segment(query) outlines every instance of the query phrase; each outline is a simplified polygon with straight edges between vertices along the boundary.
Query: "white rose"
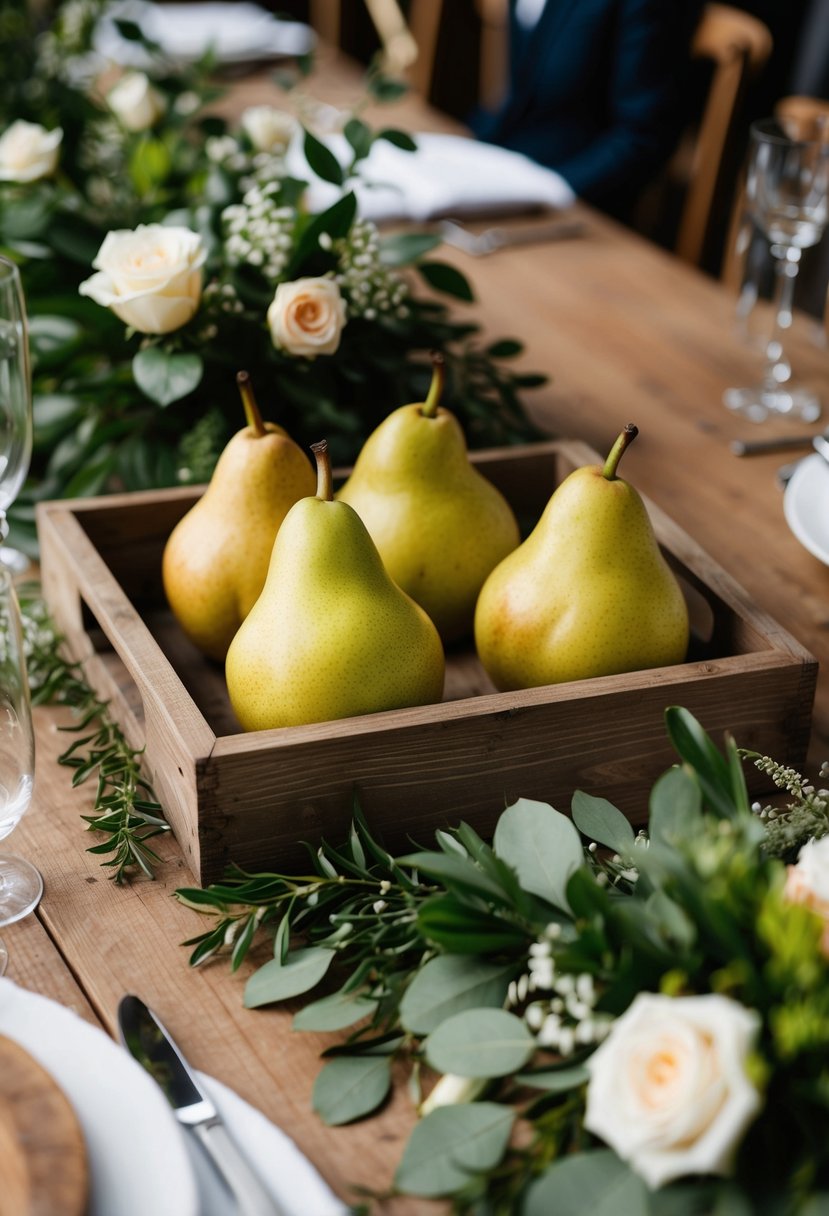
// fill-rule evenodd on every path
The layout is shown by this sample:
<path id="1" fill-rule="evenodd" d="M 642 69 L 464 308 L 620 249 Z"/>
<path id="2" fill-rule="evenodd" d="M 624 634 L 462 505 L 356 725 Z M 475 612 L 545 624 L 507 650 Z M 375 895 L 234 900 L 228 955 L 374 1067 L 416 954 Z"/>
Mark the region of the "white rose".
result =
<path id="1" fill-rule="evenodd" d="M 341 333 L 346 321 L 346 307 L 337 283 L 333 279 L 308 277 L 280 284 L 267 313 L 267 319 L 274 345 L 290 354 L 310 356 L 335 353 L 339 345 Z"/>
<path id="2" fill-rule="evenodd" d="M 590 1073 L 584 1127 L 603 1139 L 653 1189 L 681 1176 L 703 1174 L 729 1174 L 736 1148 L 761 1105 L 759 1093 L 746 1075 L 745 1063 L 759 1030 L 759 1016 L 731 999 L 716 994 L 681 998 L 641 993 L 614 1024 L 607 1039 L 586 1063 Z"/>
<path id="3" fill-rule="evenodd" d="M 819 840 L 810 840 L 800 848 L 796 865 L 788 866 L 783 896 L 787 901 L 804 905 L 823 919 L 825 925 L 821 941 L 821 952 L 829 958 L 829 835 Z"/>
<path id="4" fill-rule="evenodd" d="M 259 152 L 275 152 L 284 150 L 290 142 L 297 127 L 294 118 L 286 112 L 270 105 L 259 105 L 247 108 L 241 116 L 241 126 L 255 150 Z"/>
<path id="5" fill-rule="evenodd" d="M 108 92 L 106 100 L 109 108 L 127 130 L 135 132 L 143 131 L 153 126 L 163 113 L 165 108 L 164 98 L 153 86 L 145 74 L 136 70 L 125 73 L 114 87 Z"/>
<path id="6" fill-rule="evenodd" d="M 31 182 L 52 175 L 57 167 L 60 145 L 63 135 L 62 129 L 58 128 L 48 131 L 41 125 L 17 119 L 0 137 L 0 180 L 19 182 Z"/>
<path id="7" fill-rule="evenodd" d="M 201 296 L 202 272 L 206 251 L 198 234 L 185 228 L 153 224 L 139 227 L 135 230 L 121 230 L 108 233 L 93 263 L 98 272 L 80 285 L 80 293 L 109 308 L 128 325 L 145 334 L 167 334 L 186 324 L 195 314 Z"/>

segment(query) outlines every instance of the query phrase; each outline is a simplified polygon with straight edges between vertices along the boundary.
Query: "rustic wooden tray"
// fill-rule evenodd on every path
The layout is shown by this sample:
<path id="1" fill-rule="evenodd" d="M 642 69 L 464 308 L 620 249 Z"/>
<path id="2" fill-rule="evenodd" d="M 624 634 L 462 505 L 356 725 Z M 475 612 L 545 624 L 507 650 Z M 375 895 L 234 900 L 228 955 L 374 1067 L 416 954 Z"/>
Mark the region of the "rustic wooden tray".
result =
<path id="1" fill-rule="evenodd" d="M 217 879 L 230 860 L 251 869 L 290 867 L 305 853 L 300 842 L 345 838 L 355 788 L 369 820 L 391 849 L 431 843 L 434 829 L 466 820 L 483 833 L 490 831 L 503 807 L 519 796 L 545 800 L 567 811 L 575 788 L 610 798 L 636 823 L 646 819 L 648 793 L 655 778 L 676 759 L 665 733 L 663 712 L 668 705 L 687 706 L 716 738 L 729 729 L 740 743 L 795 766 L 803 764 L 808 741 L 818 662 L 782 628 L 752 604 L 744 591 L 661 510 L 647 503 L 661 545 L 681 581 L 691 609 L 693 639 L 687 662 L 680 665 L 511 693 L 496 693 L 470 647 L 449 652 L 444 700 L 438 704 L 301 727 L 242 733 L 230 709 L 221 667 L 204 659 L 185 639 L 164 603 L 160 574 L 162 549 L 171 529 L 200 494 L 189 488 L 40 504 L 38 514 L 44 594 L 69 646 L 135 746 L 145 746 L 148 771 L 194 875 L 204 883 Z M 531 526 L 560 480 L 578 466 L 602 460 L 581 442 L 562 441 L 476 453 L 475 463 L 508 497 L 526 527 Z M 755 791 L 767 779 L 749 772 Z"/>

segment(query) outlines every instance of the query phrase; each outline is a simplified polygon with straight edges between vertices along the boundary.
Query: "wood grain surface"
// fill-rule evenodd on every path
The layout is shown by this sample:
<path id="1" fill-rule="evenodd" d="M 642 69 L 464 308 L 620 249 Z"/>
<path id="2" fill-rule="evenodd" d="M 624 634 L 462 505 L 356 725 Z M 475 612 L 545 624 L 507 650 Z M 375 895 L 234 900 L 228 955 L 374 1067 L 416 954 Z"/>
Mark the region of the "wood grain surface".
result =
<path id="1" fill-rule="evenodd" d="M 811 753 L 814 765 L 829 755 L 829 570 L 803 549 L 786 527 L 774 471 L 785 458 L 778 455 L 739 459 L 729 452 L 730 439 L 807 430 L 785 420 L 756 427 L 729 414 L 721 403 L 724 388 L 756 379 L 762 357 L 735 332 L 733 297 L 716 283 L 587 208 L 579 208 L 587 228 L 580 239 L 511 249 L 477 260 L 452 250 L 440 253 L 466 272 L 476 288 L 476 304 L 454 306 L 456 316 L 484 323 L 484 340 L 515 334 L 527 344 L 519 366 L 548 373 L 550 382 L 525 398 L 534 417 L 550 435 L 579 437 L 604 452 L 627 420 L 638 424 L 641 436 L 626 455 L 623 474 L 670 515 L 742 585 L 750 599 L 821 660 Z M 11 952 L 9 975 L 66 1003 L 87 1002 L 87 1012 L 113 1030 L 116 1004 L 125 991 L 136 992 L 152 1004 L 196 1065 L 223 1080 L 289 1132 L 339 1194 L 352 1200 L 355 1184 L 383 1189 L 389 1184 L 415 1116 L 401 1083 L 379 1118 L 337 1130 L 324 1127 L 310 1109 L 320 1049 L 333 1039 L 291 1031 L 292 1007 L 244 1011 L 241 993 L 252 962 L 234 976 L 223 962 L 190 972 L 180 943 L 200 930 L 202 919 L 170 898 L 187 876 L 180 849 L 168 838 L 159 845 L 164 860 L 157 880 L 116 889 L 89 853 L 80 815 L 90 809 L 91 790 L 70 788 L 68 773 L 55 762 L 66 738 L 57 734 L 63 711 L 39 710 L 37 714 L 38 762 L 34 806 L 10 839 L 14 849 L 34 859 L 44 872 L 46 894 L 36 917 L 2 932 Z M 829 397 L 829 354 L 814 342 L 814 326 L 800 320 L 792 333 L 791 352 L 796 374 Z M 340 104 L 359 91 L 333 58 L 315 88 Z M 441 124 L 409 99 L 407 109 L 388 107 L 382 121 L 416 129 Z M 442 1204 L 396 1198 L 381 1206 L 386 1216 L 423 1216 L 444 1211 Z M 262 78 L 239 87 L 232 104 L 272 100 L 276 91 Z M 263 946 L 253 961 L 263 961 L 269 951 Z"/>
<path id="2" fill-rule="evenodd" d="M 87 1206 L 89 1190 L 89 1172 L 83 1134 L 71 1104 L 54 1080 L 28 1052 L 13 1040 L 0 1035 L 0 1157 L 3 1180 L 0 1190 L 0 1216 L 83 1216 Z"/>

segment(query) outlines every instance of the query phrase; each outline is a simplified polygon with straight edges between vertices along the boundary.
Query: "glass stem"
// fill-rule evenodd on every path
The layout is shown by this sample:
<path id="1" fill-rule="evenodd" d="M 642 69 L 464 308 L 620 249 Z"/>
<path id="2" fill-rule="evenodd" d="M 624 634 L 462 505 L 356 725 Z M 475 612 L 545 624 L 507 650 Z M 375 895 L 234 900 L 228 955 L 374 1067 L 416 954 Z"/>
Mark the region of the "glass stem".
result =
<path id="1" fill-rule="evenodd" d="M 767 365 L 764 377 L 763 388 L 773 392 L 792 377 L 791 365 L 785 354 L 783 344 L 783 334 L 791 328 L 793 316 L 793 304 L 794 290 L 802 251 L 794 246 L 784 246 L 775 244 L 770 248 L 775 262 L 775 284 L 772 328 L 766 349 Z"/>

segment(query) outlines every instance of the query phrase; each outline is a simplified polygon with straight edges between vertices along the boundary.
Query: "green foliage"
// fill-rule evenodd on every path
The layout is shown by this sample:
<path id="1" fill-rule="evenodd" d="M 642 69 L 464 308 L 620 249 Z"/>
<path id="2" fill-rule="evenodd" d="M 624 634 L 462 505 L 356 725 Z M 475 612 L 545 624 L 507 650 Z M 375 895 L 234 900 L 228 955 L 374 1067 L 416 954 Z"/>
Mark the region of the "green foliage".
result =
<path id="1" fill-rule="evenodd" d="M 274 957 L 247 980 L 247 1005 L 309 994 L 324 977 L 327 991 L 296 1016 L 296 1028 L 348 1032 L 319 1074 L 313 1102 L 323 1121 L 336 1125 L 370 1114 L 386 1100 L 394 1063 L 444 1074 L 430 1093 L 395 1174 L 395 1192 L 449 1199 L 458 1216 L 532 1216 L 549 1211 L 620 1216 L 740 1216 L 751 1210 L 786 1216 L 818 1210 L 829 1189 L 829 985 L 821 947 L 823 924 L 813 911 L 783 900 L 784 869 L 768 852 L 763 824 L 749 806 L 733 742 L 721 750 L 687 711 L 671 707 L 665 718 L 681 762 L 658 779 L 650 796 L 650 831 L 636 835 L 621 812 L 605 799 L 576 790 L 572 822 L 545 803 L 522 799 L 502 812 L 489 845 L 467 824 L 435 833 L 435 850 L 417 849 L 395 860 L 372 834 L 357 804 L 347 843 L 312 853 L 313 874 L 298 877 L 232 872 L 220 885 L 176 894 L 218 922 L 192 942 L 194 964 L 230 947 L 234 966 L 252 944 L 251 925 L 274 935 Z M 633 1170 L 588 1136 L 582 1124 L 591 1052 L 640 991 L 685 996 L 718 993 L 757 1013 L 763 1029 L 747 1068 L 766 1105 L 743 1139 L 733 1181 L 690 1177 L 651 1193 Z"/>

